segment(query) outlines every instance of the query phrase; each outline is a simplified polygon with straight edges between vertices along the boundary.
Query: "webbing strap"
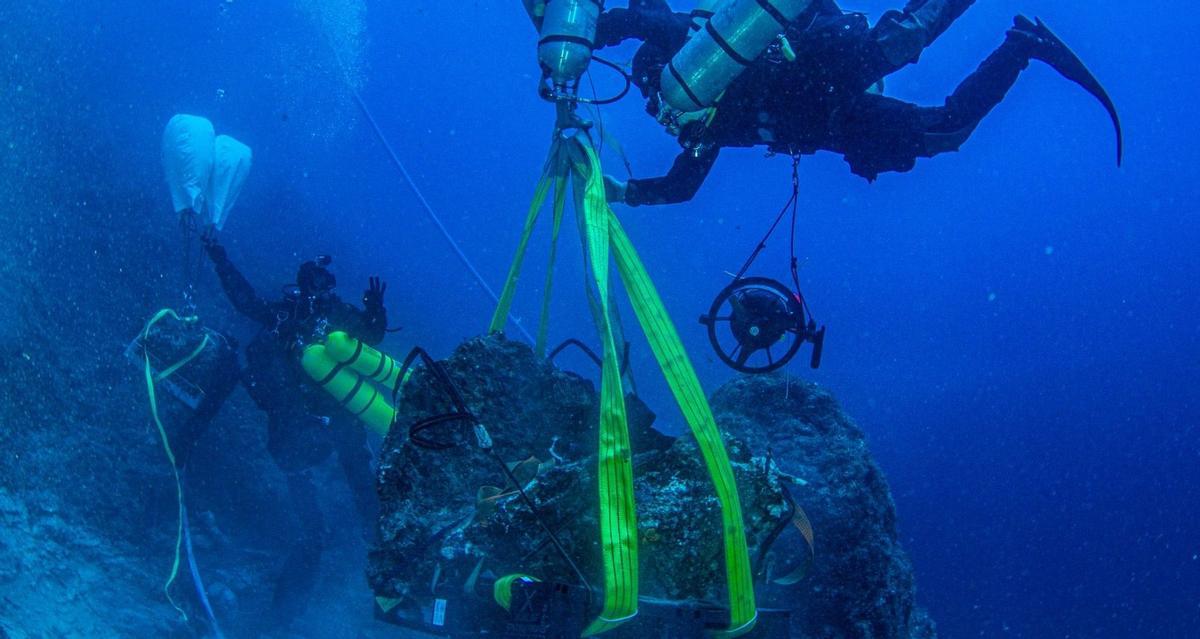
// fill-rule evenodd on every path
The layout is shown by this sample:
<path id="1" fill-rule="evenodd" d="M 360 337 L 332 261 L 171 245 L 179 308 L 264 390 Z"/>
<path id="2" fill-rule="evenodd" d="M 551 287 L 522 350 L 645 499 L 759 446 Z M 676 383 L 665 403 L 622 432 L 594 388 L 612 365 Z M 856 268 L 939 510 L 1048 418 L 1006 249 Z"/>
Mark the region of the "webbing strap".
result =
<path id="1" fill-rule="evenodd" d="M 637 614 L 638 596 L 637 542 L 631 454 L 615 326 L 609 259 L 615 258 L 618 272 L 659 365 L 699 445 L 722 510 L 724 550 L 731 615 L 730 628 L 715 634 L 731 638 L 752 630 L 757 617 L 750 564 L 741 509 L 732 468 L 706 398 L 680 340 L 642 262 L 606 201 L 600 160 L 587 136 L 579 134 L 567 139 L 556 136 L 527 218 L 517 252 L 490 328 L 492 332 L 503 330 L 532 230 L 551 187 L 555 188 L 554 210 L 556 235 L 565 203 L 565 180 L 571 177 L 575 192 L 576 216 L 587 263 L 586 293 L 603 349 L 601 383 L 598 469 L 600 528 L 605 576 L 603 610 L 582 634 L 588 637 L 614 628 Z M 544 301 L 539 343 L 543 343 L 548 312 Z"/>
<path id="2" fill-rule="evenodd" d="M 758 5 L 777 22 L 781 29 L 786 29 L 789 25 L 790 21 L 783 13 L 768 0 L 756 0 Z"/>
<path id="3" fill-rule="evenodd" d="M 493 587 L 493 596 L 495 601 L 505 610 L 509 610 L 511 606 L 512 592 L 513 583 L 518 580 L 529 582 L 536 582 L 541 581 L 536 578 L 522 573 L 514 573 L 502 577 L 494 582 Z"/>
<path id="4" fill-rule="evenodd" d="M 719 33 L 713 25 L 712 21 L 705 22 L 705 29 L 717 45 L 732 59 L 740 65 L 744 67 L 748 67 L 752 65 L 754 60 L 743 56 Z"/>
<path id="5" fill-rule="evenodd" d="M 673 60 L 667 64 L 667 69 L 691 101 L 695 104 L 697 109 L 701 109 L 706 106 L 702 100 L 697 96 L 682 75 L 675 66 Z"/>
<path id="6" fill-rule="evenodd" d="M 526 252 L 527 246 L 545 200 L 555 180 L 554 172 L 558 164 L 557 159 L 558 145 L 554 144 L 538 184 L 526 218 L 525 224 L 514 260 L 510 267 L 503 290 L 489 326 L 489 334 L 503 331 L 509 315 Z"/>
<path id="7" fill-rule="evenodd" d="M 675 329 L 640 259 L 616 217 L 611 215 L 612 246 L 620 275 L 630 297 L 634 311 L 671 390 L 697 442 L 716 491 L 721 510 L 724 535 L 724 553 L 731 618 L 730 628 L 717 634 L 726 637 L 735 637 L 752 629 L 757 615 L 750 562 L 746 540 L 741 506 L 731 465 L 710 407 Z"/>
<path id="8" fill-rule="evenodd" d="M 604 606 L 599 616 L 585 630 L 582 636 L 591 636 L 614 628 L 638 614 L 638 576 L 636 511 L 633 486 L 632 460 L 618 351 L 610 319 L 610 210 L 606 200 L 602 175 L 596 154 L 584 155 L 584 145 L 574 141 L 570 145 L 577 211 L 590 272 L 588 285 L 595 284 L 593 314 L 603 348 L 598 463 L 600 529 L 605 571 Z"/>
<path id="9" fill-rule="evenodd" d="M 725 547 L 726 571 L 730 598 L 731 628 L 719 634 L 735 636 L 752 629 L 756 616 L 752 576 L 740 502 L 731 465 L 706 397 L 674 327 L 644 266 L 611 208 L 605 202 L 603 206 L 604 222 L 620 276 L 629 296 L 635 313 L 675 398 L 697 441 L 721 505 Z M 589 175 L 593 177 L 602 174 L 599 159 L 590 145 L 580 143 L 579 147 L 587 156 Z"/>
<path id="10" fill-rule="evenodd" d="M 548 335 L 548 328 L 558 242 L 565 205 L 566 189 L 566 177 L 560 174 L 556 176 L 554 184 L 555 196 L 553 207 L 552 234 L 547 270 L 544 285 L 544 291 L 535 351 L 539 358 L 545 358 Z"/>

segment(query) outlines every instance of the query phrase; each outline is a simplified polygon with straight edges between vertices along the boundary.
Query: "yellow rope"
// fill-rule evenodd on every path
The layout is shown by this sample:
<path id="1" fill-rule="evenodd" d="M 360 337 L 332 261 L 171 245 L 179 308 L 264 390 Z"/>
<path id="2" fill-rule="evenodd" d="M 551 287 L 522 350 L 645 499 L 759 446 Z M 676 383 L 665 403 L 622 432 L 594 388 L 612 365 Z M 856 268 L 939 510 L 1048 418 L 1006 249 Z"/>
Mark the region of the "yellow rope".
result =
<path id="1" fill-rule="evenodd" d="M 189 619 L 187 614 L 171 597 L 170 588 L 178 574 L 181 561 L 181 549 L 183 537 L 184 504 L 181 479 L 168 435 L 159 415 L 155 383 L 170 376 L 198 356 L 210 342 L 207 333 L 198 347 L 186 357 L 166 368 L 156 376 L 153 371 L 147 342 L 151 328 L 167 316 L 189 324 L 198 321 L 196 316 L 181 317 L 172 309 L 161 309 L 146 324 L 141 335 L 144 360 L 144 374 L 152 417 L 157 427 L 164 450 L 171 466 L 177 492 L 177 537 L 175 543 L 173 562 L 170 574 L 163 588 L 168 601 L 180 614 L 185 622 Z"/>

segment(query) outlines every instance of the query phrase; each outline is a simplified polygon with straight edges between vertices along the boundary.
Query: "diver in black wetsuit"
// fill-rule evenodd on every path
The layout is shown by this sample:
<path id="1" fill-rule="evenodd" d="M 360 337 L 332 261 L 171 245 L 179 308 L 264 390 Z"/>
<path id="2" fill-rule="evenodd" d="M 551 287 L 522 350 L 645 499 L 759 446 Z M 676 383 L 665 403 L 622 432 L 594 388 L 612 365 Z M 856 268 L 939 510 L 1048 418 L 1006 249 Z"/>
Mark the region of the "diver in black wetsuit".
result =
<path id="1" fill-rule="evenodd" d="M 693 198 L 723 147 L 766 146 L 770 151 L 795 155 L 827 150 L 842 154 L 854 173 L 873 181 L 881 172 L 912 170 L 916 159 L 957 150 L 991 109 L 998 104 L 1031 59 L 1042 60 L 1101 100 L 1117 128 L 1119 164 L 1122 134 L 1115 110 L 1107 94 L 1079 60 L 1045 25 L 1017 16 L 1004 41 L 939 107 L 919 106 L 880 95 L 882 78 L 911 63 L 971 5 L 975 0 L 910 0 L 902 11 L 890 11 L 871 27 L 863 14 L 843 12 L 833 0 L 817 0 L 788 27 L 785 34 L 796 59 L 789 61 L 778 42 L 745 69 L 712 109 L 693 114 L 678 114 L 660 101 L 658 84 L 662 69 L 687 40 L 692 23 L 691 15 L 672 12 L 664 0 L 632 0 L 628 9 L 612 9 L 600 16 L 596 47 L 612 46 L 631 38 L 643 41 L 633 61 L 633 79 L 648 100 L 647 110 L 676 135 L 684 148 L 666 177 L 622 181 L 605 176 L 609 199 L 631 205 L 679 203 Z"/>
<path id="2" fill-rule="evenodd" d="M 301 264 L 296 283 L 280 301 L 269 302 L 260 297 L 212 236 L 205 237 L 205 250 L 214 263 L 223 289 L 236 309 L 262 327 L 246 348 L 246 365 L 240 378 L 251 397 L 268 418 L 268 449 L 277 465 L 286 475 L 292 507 L 300 526 L 295 543 L 278 579 L 273 600 L 273 619 L 263 621 L 279 629 L 303 612 L 316 580 L 325 525 L 309 470 L 336 452 L 355 501 L 365 538 L 370 538 L 375 531 L 378 506 L 364 428 L 336 400 L 317 386 L 300 367 L 299 358 L 304 346 L 323 340 L 330 331 L 344 331 L 367 344 L 376 345 L 384 339 L 387 321 L 383 300 L 386 285 L 373 277 L 362 299 L 365 311 L 344 302 L 333 292 L 336 281 L 325 257 Z"/>

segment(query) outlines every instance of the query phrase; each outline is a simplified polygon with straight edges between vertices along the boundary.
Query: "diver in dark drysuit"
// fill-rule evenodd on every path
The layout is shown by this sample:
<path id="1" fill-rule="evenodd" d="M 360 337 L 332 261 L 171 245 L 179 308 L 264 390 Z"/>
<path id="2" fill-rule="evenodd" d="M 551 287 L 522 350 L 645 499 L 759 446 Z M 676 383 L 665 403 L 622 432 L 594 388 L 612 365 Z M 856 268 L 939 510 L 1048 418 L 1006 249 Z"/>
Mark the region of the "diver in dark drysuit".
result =
<path id="1" fill-rule="evenodd" d="M 873 181 L 881 172 L 912 170 L 916 159 L 957 150 L 991 109 L 997 105 L 1032 59 L 1042 60 L 1096 96 L 1109 112 L 1117 129 L 1119 164 L 1121 128 L 1110 99 L 1076 56 L 1042 24 L 1017 16 L 1004 41 L 939 107 L 918 106 L 878 94 L 884 77 L 915 61 L 975 0 L 911 0 L 902 11 L 889 11 L 872 27 L 861 13 L 845 13 L 831 0 L 817 0 L 789 26 L 785 34 L 796 57 L 789 62 L 776 42 L 732 83 L 712 111 L 680 117 L 660 102 L 658 94 L 662 69 L 687 40 L 692 23 L 690 15 L 672 12 L 664 0 L 632 0 L 628 9 L 612 9 L 600 16 L 596 47 L 612 46 L 631 38 L 643 41 L 633 61 L 633 79 L 649 102 L 646 109 L 676 135 L 684 148 L 666 177 L 622 181 L 606 176 L 609 199 L 631 205 L 679 203 L 693 198 L 723 147 L 765 146 L 771 151 L 795 156 L 825 150 L 843 154 L 853 173 Z"/>
<path id="2" fill-rule="evenodd" d="M 387 286 L 374 277 L 362 299 L 365 311 L 342 301 L 333 291 L 336 279 L 326 268 L 327 258 L 306 262 L 300 266 L 296 284 L 283 299 L 271 303 L 263 299 L 229 260 L 223 247 L 210 237 L 205 240 L 206 251 L 214 263 L 223 289 L 237 311 L 259 324 L 260 330 L 246 348 L 246 364 L 240 379 L 254 401 L 268 416 L 268 449 L 277 465 L 286 475 L 292 508 L 301 528 L 275 587 L 272 624 L 279 628 L 303 612 L 316 580 L 324 531 L 324 521 L 309 470 L 336 451 L 360 516 L 364 537 L 369 538 L 375 530 L 378 506 L 365 430 L 335 399 L 312 382 L 298 362 L 304 346 L 323 340 L 330 331 L 344 331 L 369 345 L 378 345 L 385 336 L 387 320 L 382 298 Z"/>

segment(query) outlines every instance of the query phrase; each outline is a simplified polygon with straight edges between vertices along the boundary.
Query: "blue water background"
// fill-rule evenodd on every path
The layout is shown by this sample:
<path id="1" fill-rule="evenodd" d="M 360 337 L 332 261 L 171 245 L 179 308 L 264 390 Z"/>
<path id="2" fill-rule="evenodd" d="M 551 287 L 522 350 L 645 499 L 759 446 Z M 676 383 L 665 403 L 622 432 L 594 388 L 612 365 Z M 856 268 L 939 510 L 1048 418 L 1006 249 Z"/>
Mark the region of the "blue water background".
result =
<path id="1" fill-rule="evenodd" d="M 946 637 L 1188 637 L 1200 623 L 1200 390 L 1200 321 L 1197 202 L 1200 131 L 1196 117 L 1196 15 L 1191 3 L 993 1 L 972 8 L 920 61 L 888 80 L 889 95 L 935 105 L 997 44 L 1017 11 L 1040 15 L 1074 46 L 1111 91 L 1127 126 L 1126 167 L 1117 170 L 1108 118 L 1092 99 L 1036 61 L 960 152 L 920 162 L 911 174 L 886 174 L 874 185 L 851 175 L 841 158 L 825 153 L 802 161 L 801 246 L 805 292 L 830 334 L 819 373 L 793 363 L 791 373 L 830 388 L 863 426 L 895 492 L 903 540 L 916 565 L 920 597 Z M 299 259 L 330 252 L 347 296 L 354 299 L 370 273 L 388 280 L 393 323 L 405 326 L 386 343 L 396 353 L 420 343 L 439 355 L 486 328 L 493 304 L 453 256 L 346 97 L 327 42 L 283 0 L 227 2 L 47 3 L 41 42 L 61 51 L 60 68 L 41 68 L 22 81 L 63 85 L 62 121 L 119 149 L 111 160 L 139 188 L 157 191 L 162 210 L 144 212 L 147 224 L 173 225 L 159 165 L 159 133 L 175 111 L 202 114 L 255 149 L 255 172 L 222 237 L 235 261 L 264 290 L 291 281 Z M 362 58 L 348 58 L 363 78 L 362 93 L 433 206 L 494 288 L 501 286 L 547 146 L 553 110 L 535 96 L 534 33 L 516 1 L 455 3 L 367 2 Z M 683 206 L 618 210 L 674 317 L 707 389 L 733 376 L 715 360 L 695 319 L 742 262 L 787 196 L 789 161 L 754 150 L 726 151 L 697 199 Z M 664 172 L 678 148 L 630 98 L 602 113 L 641 177 Z M 575 237 L 565 232 L 551 336 L 591 338 Z M 683 429 L 642 341 L 634 339 L 633 361 L 639 382 L 667 431 Z M 546 233 L 530 255 L 516 311 L 531 328 L 536 320 Z M 755 272 L 785 277 L 786 242 L 773 241 Z M 845 2 L 876 17 L 895 2 Z M 594 78 L 602 94 L 615 86 L 603 70 Z M 608 53 L 627 61 L 631 49 Z"/>

